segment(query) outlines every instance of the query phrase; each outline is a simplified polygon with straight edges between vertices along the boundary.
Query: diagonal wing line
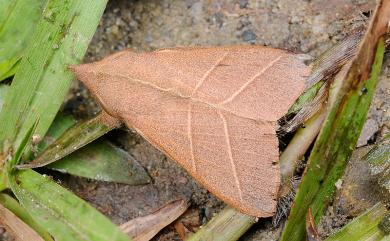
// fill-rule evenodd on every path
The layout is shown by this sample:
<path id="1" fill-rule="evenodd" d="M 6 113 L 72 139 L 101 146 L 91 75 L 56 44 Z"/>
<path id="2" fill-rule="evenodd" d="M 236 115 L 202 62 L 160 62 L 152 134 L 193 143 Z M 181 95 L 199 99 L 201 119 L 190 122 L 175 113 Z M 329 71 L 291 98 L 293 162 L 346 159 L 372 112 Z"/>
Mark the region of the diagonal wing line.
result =
<path id="1" fill-rule="evenodd" d="M 257 121 L 268 122 L 275 122 L 271 120 L 265 120 L 257 119 L 249 117 L 228 109 L 219 104 L 215 104 L 190 96 L 179 93 L 173 88 L 163 88 L 155 84 L 149 82 L 134 78 L 130 78 L 127 76 L 119 74 L 113 74 L 109 76 L 113 76 L 117 78 L 121 78 L 132 81 L 132 82 L 146 86 L 147 86 L 173 96 L 191 100 L 191 101 L 201 103 L 207 105 L 207 106 L 217 110 L 222 110 L 227 112 L 233 115 L 237 116 L 241 118 L 246 119 Z M 108 75 L 110 74 L 103 73 L 99 73 L 102 75 Z M 101 101 L 101 103 L 105 103 L 103 102 Z"/>
<path id="2" fill-rule="evenodd" d="M 283 55 L 282 53 L 281 55 L 280 55 L 272 61 L 259 72 L 250 79 L 235 92 L 229 97 L 220 103 L 219 105 L 222 105 L 230 102 L 233 100 L 241 93 L 253 82 L 260 76 L 264 74 L 265 72 L 279 61 Z"/>
<path id="3" fill-rule="evenodd" d="M 190 152 L 192 164 L 193 171 L 196 172 L 197 172 L 196 162 L 195 159 L 193 147 L 192 127 L 192 104 L 193 103 L 189 102 L 188 111 L 187 117 L 188 115 L 187 126 L 188 126 L 187 129 L 189 142 L 190 148 Z"/>
<path id="4" fill-rule="evenodd" d="M 194 95 L 197 91 L 203 84 L 205 81 L 216 68 L 222 61 L 224 61 L 229 53 L 230 52 L 226 52 L 221 58 L 217 60 L 213 66 L 208 70 L 206 71 L 204 75 L 197 83 L 194 89 L 191 94 L 191 96 L 195 96 Z"/>
<path id="5" fill-rule="evenodd" d="M 243 202 L 242 191 L 238 177 L 237 172 L 237 168 L 236 166 L 233 158 L 231 145 L 230 140 L 227 123 L 226 119 L 222 113 L 218 110 L 218 113 L 223 123 L 227 147 L 228 149 L 228 154 L 230 162 L 232 167 L 234 179 L 237 187 L 240 201 Z"/>

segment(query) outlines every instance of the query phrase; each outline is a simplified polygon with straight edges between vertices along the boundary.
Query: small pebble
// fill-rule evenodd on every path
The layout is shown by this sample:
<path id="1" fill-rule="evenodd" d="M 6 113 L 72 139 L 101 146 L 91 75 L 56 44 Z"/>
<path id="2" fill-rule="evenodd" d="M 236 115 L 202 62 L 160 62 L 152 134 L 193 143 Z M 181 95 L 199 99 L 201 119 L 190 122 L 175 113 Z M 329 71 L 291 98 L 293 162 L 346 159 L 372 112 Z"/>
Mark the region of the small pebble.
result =
<path id="1" fill-rule="evenodd" d="M 239 0 L 239 5 L 241 9 L 246 8 L 247 8 L 248 4 L 248 0 Z"/>
<path id="2" fill-rule="evenodd" d="M 242 37 L 244 41 L 251 43 L 255 43 L 256 41 L 257 36 L 250 30 L 246 30 L 242 33 Z"/>

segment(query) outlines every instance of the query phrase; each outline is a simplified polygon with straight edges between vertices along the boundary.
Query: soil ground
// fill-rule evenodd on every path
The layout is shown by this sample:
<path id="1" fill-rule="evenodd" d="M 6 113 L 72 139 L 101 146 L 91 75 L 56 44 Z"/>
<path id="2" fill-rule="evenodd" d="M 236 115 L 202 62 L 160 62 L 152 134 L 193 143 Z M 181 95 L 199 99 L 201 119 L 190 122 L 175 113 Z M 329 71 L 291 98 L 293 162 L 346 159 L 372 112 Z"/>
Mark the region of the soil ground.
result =
<path id="1" fill-rule="evenodd" d="M 147 51 L 166 47 L 204 45 L 212 46 L 238 44 L 257 44 L 286 49 L 299 53 L 305 53 L 315 57 L 341 39 L 351 30 L 363 24 L 375 4 L 375 0 L 273 0 L 146 0 L 140 1 L 110 0 L 84 61 L 89 62 L 97 60 L 109 54 L 127 48 L 139 51 Z M 192 211 L 199 216 L 199 225 L 207 222 L 224 204 L 200 186 L 180 167 L 146 142 L 143 138 L 130 130 L 122 129 L 110 133 L 107 138 L 133 155 L 149 173 L 154 181 L 150 185 L 134 186 L 99 182 L 63 175 L 58 175 L 64 185 L 89 202 L 119 225 L 136 217 L 147 215 L 170 201 L 182 198 L 190 199 Z M 386 55 L 387 63 L 384 67 L 377 93 L 370 111 L 369 123 L 365 129 L 366 136 L 361 142 L 362 146 L 373 142 L 383 136 L 389 129 L 389 80 L 390 76 L 389 55 Z M 340 191 L 337 195 L 337 200 L 330 208 L 320 228 L 322 236 L 326 236 L 381 198 L 361 204 L 361 196 L 353 198 L 344 198 L 346 194 Z M 90 116 L 98 110 L 85 88 L 75 80 L 65 108 L 80 116 Z M 269 218 L 257 223 L 241 240 L 277 240 L 279 229 L 273 228 Z M 343 187 L 369 175 L 360 173 L 363 168 L 349 167 L 347 172 L 352 178 L 344 181 Z M 171 225 L 162 231 L 154 240 L 181 240 Z M 363 185 L 375 185 L 366 181 Z M 351 166 L 358 164 L 351 160 Z M 354 205 L 354 211 L 347 208 Z"/>

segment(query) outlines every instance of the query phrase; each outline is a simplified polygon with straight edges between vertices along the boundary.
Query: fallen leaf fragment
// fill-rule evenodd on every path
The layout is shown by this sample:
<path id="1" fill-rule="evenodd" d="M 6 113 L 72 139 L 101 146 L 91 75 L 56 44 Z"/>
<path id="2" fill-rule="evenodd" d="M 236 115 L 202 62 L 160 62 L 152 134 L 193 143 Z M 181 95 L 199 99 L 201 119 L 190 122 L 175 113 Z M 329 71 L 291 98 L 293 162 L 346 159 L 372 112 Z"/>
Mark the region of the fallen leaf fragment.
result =
<path id="1" fill-rule="evenodd" d="M 217 196 L 227 203 L 247 214 L 259 217 L 268 217 L 273 215 L 276 209 L 276 199 L 280 181 L 278 161 L 279 152 L 276 132 L 277 120 L 283 116 L 305 88 L 304 80 L 311 71 L 297 55 L 282 50 L 259 46 L 233 46 L 231 47 L 165 49 L 148 53 L 137 53 L 129 51 L 123 51 L 108 57 L 99 62 L 71 67 L 75 74 L 90 90 L 108 114 L 124 122 L 128 127 L 133 128 L 152 144 L 181 165 L 202 184 Z"/>
<path id="2" fill-rule="evenodd" d="M 170 203 L 166 205 L 152 214 L 134 219 L 121 225 L 120 229 L 135 241 L 147 241 L 151 239 L 159 232 L 165 227 L 174 221 L 186 211 L 188 207 L 188 203 L 184 200 L 178 200 Z"/>
<path id="3" fill-rule="evenodd" d="M 20 219 L 14 214 L 2 205 L 0 203 L 0 223 L 4 225 L 7 229 L 7 230 L 11 232 L 16 241 L 45 241 L 38 234 Z"/>
<path id="4" fill-rule="evenodd" d="M 182 222 L 176 222 L 174 225 L 176 231 L 181 239 L 182 240 L 186 240 L 186 238 L 192 234 L 184 225 Z"/>
<path id="5" fill-rule="evenodd" d="M 199 216 L 199 211 L 200 210 L 192 208 L 194 209 L 188 209 L 179 219 L 175 221 L 174 226 L 175 229 L 178 234 L 182 240 L 185 240 L 193 234 L 198 231 L 201 225 L 200 214 Z"/>

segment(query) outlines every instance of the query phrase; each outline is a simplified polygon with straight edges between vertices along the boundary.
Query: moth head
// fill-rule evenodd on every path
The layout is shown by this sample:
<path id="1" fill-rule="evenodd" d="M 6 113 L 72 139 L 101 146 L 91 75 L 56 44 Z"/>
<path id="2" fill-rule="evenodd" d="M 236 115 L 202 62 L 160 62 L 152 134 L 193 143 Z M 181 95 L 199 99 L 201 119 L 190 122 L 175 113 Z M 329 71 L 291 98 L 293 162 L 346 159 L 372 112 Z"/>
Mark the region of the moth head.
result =
<path id="1" fill-rule="evenodd" d="M 93 72 L 94 67 L 93 64 L 83 64 L 79 65 L 72 65 L 68 67 L 75 75 L 77 79 L 81 81 L 87 88 L 93 92 L 94 87 L 96 83 L 95 84 L 93 83 L 97 81 L 97 74 Z"/>
<path id="2" fill-rule="evenodd" d="M 100 85 L 109 84 L 110 79 L 105 77 L 103 73 L 110 73 L 114 68 L 110 65 L 105 63 L 111 63 L 115 66 L 117 61 L 122 58 L 124 54 L 129 51 L 122 51 L 117 53 L 116 53 L 96 62 L 86 64 L 74 65 L 70 65 L 68 68 L 75 74 L 76 78 L 82 82 L 92 93 L 96 93 Z"/>
<path id="3" fill-rule="evenodd" d="M 116 100 L 109 97 L 114 95 L 112 95 L 112 89 L 109 88 L 110 84 L 110 79 L 104 76 L 104 75 L 100 70 L 99 62 L 94 63 L 77 65 L 72 65 L 68 67 L 75 75 L 75 77 L 83 83 L 105 111 L 111 115 L 116 116 L 116 111 L 111 107 L 114 106 L 112 102 Z"/>

